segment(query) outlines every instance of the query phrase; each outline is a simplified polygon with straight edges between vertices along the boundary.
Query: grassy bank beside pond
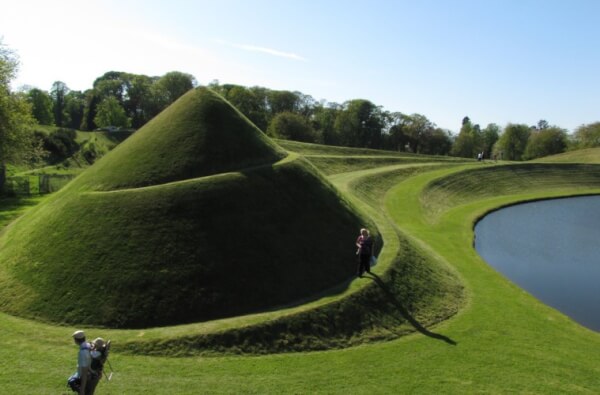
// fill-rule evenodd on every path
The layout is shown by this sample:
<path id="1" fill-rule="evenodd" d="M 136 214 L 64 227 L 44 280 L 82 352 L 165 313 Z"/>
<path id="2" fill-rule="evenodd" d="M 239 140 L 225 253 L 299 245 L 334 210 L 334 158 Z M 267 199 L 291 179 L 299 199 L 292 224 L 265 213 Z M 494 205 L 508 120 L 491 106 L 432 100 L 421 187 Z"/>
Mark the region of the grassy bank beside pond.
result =
<path id="1" fill-rule="evenodd" d="M 314 298 L 258 314 L 177 326 L 131 330 L 111 330 L 95 327 L 85 327 L 90 337 L 112 338 L 116 348 L 111 358 L 115 373 L 111 382 L 101 382 L 97 394 L 294 393 L 596 393 L 600 387 L 600 335 L 583 327 L 524 292 L 483 262 L 472 248 L 474 222 L 491 209 L 516 202 L 557 196 L 600 193 L 600 184 L 596 180 L 597 166 L 574 167 L 521 165 L 518 177 L 506 166 L 493 167 L 486 164 L 400 163 L 343 171 L 343 166 L 334 164 L 338 152 L 331 151 L 329 179 L 342 197 L 372 220 L 385 242 L 373 275 L 351 280 Z M 69 336 L 77 326 L 57 326 L 0 314 L 0 388 L 7 393 L 66 393 L 65 381 L 75 368 L 76 349 Z M 171 356 L 194 354 L 203 338 L 213 342 L 213 352 L 176 358 Z M 218 348 L 228 341 L 236 347 Z M 485 172 L 486 183 L 478 182 Z M 520 189 L 511 187 L 520 181 Z"/>

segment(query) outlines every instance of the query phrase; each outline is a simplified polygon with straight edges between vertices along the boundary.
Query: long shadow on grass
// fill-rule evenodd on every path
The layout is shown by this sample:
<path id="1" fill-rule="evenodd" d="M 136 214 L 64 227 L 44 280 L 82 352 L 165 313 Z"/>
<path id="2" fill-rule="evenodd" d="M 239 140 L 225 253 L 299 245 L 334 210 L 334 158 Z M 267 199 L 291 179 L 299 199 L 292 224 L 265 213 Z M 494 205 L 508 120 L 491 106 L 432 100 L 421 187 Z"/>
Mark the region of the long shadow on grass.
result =
<path id="1" fill-rule="evenodd" d="M 436 339 L 441 340 L 451 345 L 457 345 L 457 342 L 446 336 L 429 331 L 428 329 L 424 327 L 415 319 L 395 296 L 388 288 L 386 284 L 380 279 L 380 277 L 373 273 L 369 273 L 366 275 L 373 279 L 384 292 L 388 298 L 391 303 L 397 308 L 403 318 L 412 324 L 416 330 L 426 336 Z"/>

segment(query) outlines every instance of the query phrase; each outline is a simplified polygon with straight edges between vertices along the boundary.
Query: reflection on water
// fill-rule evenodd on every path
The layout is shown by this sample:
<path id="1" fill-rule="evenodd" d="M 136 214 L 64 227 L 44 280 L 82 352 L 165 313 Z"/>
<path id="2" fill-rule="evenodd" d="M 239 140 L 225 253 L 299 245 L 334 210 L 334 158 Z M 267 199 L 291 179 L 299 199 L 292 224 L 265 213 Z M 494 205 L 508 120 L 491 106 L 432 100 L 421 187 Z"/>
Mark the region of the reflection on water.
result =
<path id="1" fill-rule="evenodd" d="M 489 214 L 475 226 L 475 248 L 483 259 L 514 282 L 547 304 L 561 311 L 583 325 L 600 332 L 600 196 L 581 197 L 541 201 L 509 207 Z"/>

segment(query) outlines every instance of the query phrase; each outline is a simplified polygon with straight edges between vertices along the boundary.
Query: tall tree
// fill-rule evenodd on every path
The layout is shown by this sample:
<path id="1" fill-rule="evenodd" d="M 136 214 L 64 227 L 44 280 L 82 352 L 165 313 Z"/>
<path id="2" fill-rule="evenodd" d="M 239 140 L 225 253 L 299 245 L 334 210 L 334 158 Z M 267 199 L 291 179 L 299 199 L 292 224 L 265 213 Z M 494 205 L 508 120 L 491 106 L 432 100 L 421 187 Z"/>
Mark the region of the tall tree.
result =
<path id="1" fill-rule="evenodd" d="M 577 148 L 585 148 L 600 147 L 600 122 L 596 122 L 594 123 L 582 125 L 577 128 L 574 133 L 574 140 Z"/>
<path id="2" fill-rule="evenodd" d="M 280 91 L 271 90 L 268 94 L 268 100 L 271 116 L 274 116 L 279 113 L 284 112 L 297 113 L 299 109 L 300 103 L 300 99 L 295 92 L 285 91 L 286 90 Z"/>
<path id="3" fill-rule="evenodd" d="M 508 124 L 494 147 L 494 153 L 503 159 L 510 160 L 522 160 L 528 141 L 532 129 L 528 126 L 523 124 Z"/>
<path id="4" fill-rule="evenodd" d="M 156 88 L 154 92 L 160 102 L 165 108 L 187 92 L 195 87 L 197 83 L 194 77 L 189 74 L 177 71 L 173 71 L 165 74 L 164 76 L 160 77 L 156 83 Z"/>
<path id="5" fill-rule="evenodd" d="M 354 147 L 377 148 L 381 148 L 383 129 L 386 123 L 385 115 L 381 108 L 367 100 L 357 99 L 345 102 L 344 107 L 336 119 L 335 128 L 340 137 L 342 145 Z"/>
<path id="6" fill-rule="evenodd" d="M 54 125 L 53 101 L 49 94 L 46 92 L 37 88 L 33 88 L 26 93 L 27 99 L 31 106 L 32 110 L 32 114 L 39 124 L 46 125 Z"/>
<path id="7" fill-rule="evenodd" d="M 69 122 L 64 126 L 66 126 L 72 129 L 76 129 L 80 128 L 84 116 L 84 112 L 86 101 L 86 95 L 80 91 L 76 91 L 70 90 L 65 97 L 65 111 L 68 116 Z"/>
<path id="8" fill-rule="evenodd" d="M 124 103 L 124 108 L 127 114 L 132 120 L 132 127 L 138 129 L 160 112 L 158 104 L 152 95 L 152 86 L 158 78 L 154 78 L 143 75 L 131 75 L 130 80 L 129 87 L 127 91 L 127 99 Z"/>
<path id="9" fill-rule="evenodd" d="M 567 131 L 555 126 L 546 126 L 546 127 L 536 130 L 531 131 L 525 151 L 523 155 L 523 159 L 528 160 L 552 155 L 564 152 L 567 147 Z"/>
<path id="10" fill-rule="evenodd" d="M 450 131 L 439 128 L 433 128 L 435 129 L 430 129 L 424 134 L 420 144 L 420 153 L 424 154 L 433 155 L 448 155 L 452 147 L 452 135 Z"/>
<path id="11" fill-rule="evenodd" d="M 328 145 L 337 145 L 341 144 L 339 136 L 335 128 L 336 119 L 341 110 L 341 106 L 336 103 L 331 103 L 327 104 L 323 102 L 317 105 L 314 110 L 314 115 L 312 118 L 313 127 L 317 132 L 322 143 Z"/>
<path id="12" fill-rule="evenodd" d="M 267 134 L 273 137 L 290 140 L 316 143 L 316 133 L 306 118 L 298 114 L 290 112 L 281 112 L 276 115 L 268 126 Z"/>
<path id="13" fill-rule="evenodd" d="M 97 113 L 97 108 L 98 104 L 102 101 L 102 98 L 96 89 L 90 89 L 84 92 L 85 98 L 85 104 L 84 108 L 83 117 L 80 128 L 89 131 L 94 130 L 97 126 L 94 121 Z"/>
<path id="14" fill-rule="evenodd" d="M 114 126 L 119 127 L 130 127 L 130 120 L 127 116 L 123 108 L 115 97 L 109 96 L 102 101 L 98 106 L 97 113 L 94 122 L 100 127 Z"/>
<path id="15" fill-rule="evenodd" d="M 60 127 L 65 126 L 68 121 L 68 115 L 66 112 L 66 100 L 65 98 L 69 91 L 69 89 L 65 83 L 60 81 L 55 81 L 52 86 L 50 93 L 50 95 L 53 101 L 53 108 L 55 124 Z"/>
<path id="16" fill-rule="evenodd" d="M 482 151 L 481 137 L 481 133 L 479 125 L 473 125 L 469 117 L 464 117 L 462 121 L 462 127 L 453 145 L 451 152 L 453 156 L 472 158 L 476 157 L 478 153 Z"/>
<path id="17" fill-rule="evenodd" d="M 31 128 L 35 122 L 31 112 L 31 107 L 23 95 L 18 95 L 11 92 L 9 83 L 15 78 L 18 68 L 18 60 L 14 52 L 3 44 L 0 39 L 0 192 L 3 188 L 6 178 L 6 164 L 11 163 L 16 163 L 30 159 L 42 153 L 40 144 L 36 144 Z"/>
<path id="18" fill-rule="evenodd" d="M 264 98 L 255 90 L 241 86 L 234 85 L 229 87 L 225 91 L 225 98 L 260 129 L 266 131 L 268 125 L 266 115 Z"/>
<path id="19" fill-rule="evenodd" d="M 495 144 L 499 138 L 501 130 L 499 126 L 494 123 L 489 123 L 481 132 L 481 149 L 484 153 L 485 157 L 489 158 L 492 154 L 493 148 Z"/>

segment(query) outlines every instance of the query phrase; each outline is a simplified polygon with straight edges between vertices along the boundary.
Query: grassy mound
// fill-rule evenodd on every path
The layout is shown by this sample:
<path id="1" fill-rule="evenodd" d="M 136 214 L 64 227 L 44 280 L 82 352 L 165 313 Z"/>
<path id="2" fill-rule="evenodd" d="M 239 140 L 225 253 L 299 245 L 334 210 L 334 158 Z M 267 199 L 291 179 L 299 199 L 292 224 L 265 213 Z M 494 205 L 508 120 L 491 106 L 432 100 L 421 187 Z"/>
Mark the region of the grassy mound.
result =
<path id="1" fill-rule="evenodd" d="M 500 181 L 505 187 L 485 193 L 478 177 L 458 188 L 438 189 L 436 193 L 451 195 L 458 189 L 462 195 L 450 205 L 439 205 L 445 214 L 433 223 L 422 206 L 434 183 L 486 167 L 477 162 L 471 166 L 424 165 L 396 165 L 339 174 L 328 178 L 337 188 L 375 220 L 385 242 L 374 276 L 360 279 L 328 292 L 320 299 L 300 306 L 202 323 L 136 330 L 89 328 L 85 330 L 91 337 L 100 336 L 113 339 L 112 363 L 118 372 L 109 383 L 99 384 L 105 393 L 171 393 L 181 391 L 216 393 L 542 393 L 596 393 L 600 385 L 600 335 L 581 326 L 523 291 L 483 262 L 472 247 L 473 223 L 483 214 L 498 207 L 526 200 L 581 193 L 600 193 L 600 189 L 589 184 L 597 167 L 585 166 L 574 172 L 562 171 L 563 179 L 552 183 L 553 172 L 516 172 L 513 181 L 524 186 L 514 190 L 505 170 L 490 167 L 485 179 L 490 185 Z M 64 382 L 73 363 L 74 346 L 67 337 L 75 328 L 45 324 L 0 313 L 2 336 L 0 359 L 20 362 L 5 364 L 4 375 L 0 375 L 0 388 L 10 394 L 64 392 Z M 194 350 L 261 352 L 317 349 L 361 344 L 347 349 L 256 356 L 236 355 L 185 358 L 145 357 L 134 354 L 197 354 Z M 465 287 L 460 312 L 447 321 L 431 326 L 456 310 L 459 286 L 455 271 Z M 420 333 L 393 341 L 360 344 L 366 341 L 399 337 L 416 328 Z M 529 190 L 520 178 L 538 183 Z M 369 205 L 354 200 L 357 195 Z M 472 188 L 473 195 L 461 189 Z M 107 192 L 121 194 L 129 191 Z"/>
<path id="2" fill-rule="evenodd" d="M 0 241 L 0 308 L 13 314 L 57 322 L 135 328 L 195 322 L 258 311 L 293 302 L 338 284 L 351 276 L 355 270 L 353 244 L 358 228 L 365 223 L 309 163 L 294 155 L 276 163 L 286 152 L 274 144 L 223 99 L 206 89 L 198 89 L 185 96 L 58 193 L 31 211 L 10 227 Z"/>
<path id="3" fill-rule="evenodd" d="M 276 145 L 238 111 L 222 98 L 207 88 L 198 88 L 185 95 L 122 143 L 117 150 L 112 151 L 79 180 L 79 185 L 87 189 L 100 190 L 110 190 L 153 185 L 245 169 L 252 166 L 273 163 L 286 156 L 285 151 Z"/>

